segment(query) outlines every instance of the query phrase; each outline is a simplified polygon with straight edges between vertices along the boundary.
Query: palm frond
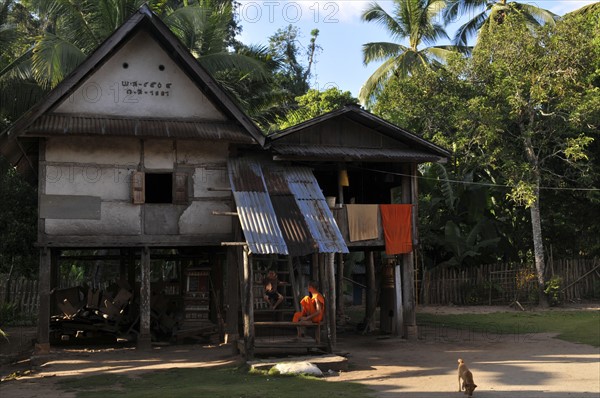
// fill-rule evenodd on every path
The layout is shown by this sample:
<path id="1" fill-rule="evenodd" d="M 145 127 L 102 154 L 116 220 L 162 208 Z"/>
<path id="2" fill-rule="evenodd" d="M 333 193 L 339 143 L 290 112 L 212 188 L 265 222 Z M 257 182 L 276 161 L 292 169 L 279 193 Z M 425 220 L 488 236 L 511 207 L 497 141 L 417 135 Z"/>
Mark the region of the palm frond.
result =
<path id="1" fill-rule="evenodd" d="M 47 32 L 34 46 L 32 57 L 32 68 L 34 72 L 34 78 L 40 85 L 54 87 L 82 62 L 86 58 L 86 54 L 70 42 L 56 35 Z"/>
<path id="2" fill-rule="evenodd" d="M 251 76 L 255 79 L 266 81 L 270 76 L 265 69 L 263 63 L 252 57 L 239 54 L 229 53 L 217 53 L 203 56 L 198 59 L 199 63 L 213 76 L 220 72 L 233 69 L 239 71 L 247 76 Z"/>
<path id="3" fill-rule="evenodd" d="M 446 24 L 457 22 L 460 17 L 464 15 L 470 15 L 474 14 L 482 9 L 486 9 L 490 2 L 489 0 L 448 0 L 445 8 L 443 14 L 444 20 Z"/>
<path id="4" fill-rule="evenodd" d="M 458 52 L 462 52 L 467 51 L 462 47 L 450 45 L 442 45 L 440 46 L 436 46 L 428 47 L 422 51 L 430 57 L 428 58 L 434 58 L 442 62 L 446 62 L 450 56 Z"/>
<path id="5" fill-rule="evenodd" d="M 369 104 L 373 102 L 376 95 L 381 89 L 384 83 L 396 69 L 397 65 L 397 58 L 390 58 L 380 65 L 361 87 L 359 94 L 359 101 L 364 104 Z"/>
<path id="6" fill-rule="evenodd" d="M 387 42 L 373 42 L 369 43 L 365 43 L 363 46 L 363 61 L 364 65 L 368 65 L 370 63 L 374 61 L 379 61 L 398 56 L 402 52 L 408 51 L 407 47 L 400 44 L 393 43 Z"/>
<path id="7" fill-rule="evenodd" d="M 462 46 L 466 47 L 468 44 L 468 40 L 476 34 L 481 28 L 488 18 L 489 14 L 488 10 L 485 10 L 477 15 L 473 18 L 468 21 L 457 29 L 453 42 L 456 46 Z"/>
<path id="8" fill-rule="evenodd" d="M 528 3 L 516 3 L 515 5 L 523 14 L 536 20 L 538 25 L 549 24 L 553 26 L 560 17 L 557 15 L 547 10 Z"/>
<path id="9" fill-rule="evenodd" d="M 409 32 L 394 18 L 390 15 L 377 3 L 373 2 L 364 10 L 361 17 L 364 22 L 373 22 L 384 27 L 391 36 L 396 39 L 399 38 L 403 38 L 409 35 Z"/>

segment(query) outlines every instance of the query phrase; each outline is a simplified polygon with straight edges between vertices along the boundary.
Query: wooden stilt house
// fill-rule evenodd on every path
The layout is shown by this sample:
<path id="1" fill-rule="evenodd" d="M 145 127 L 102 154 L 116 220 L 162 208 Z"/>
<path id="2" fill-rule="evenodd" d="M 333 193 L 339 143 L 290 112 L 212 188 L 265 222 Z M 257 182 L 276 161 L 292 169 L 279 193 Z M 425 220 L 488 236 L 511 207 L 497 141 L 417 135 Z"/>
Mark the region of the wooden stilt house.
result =
<path id="1" fill-rule="evenodd" d="M 336 310 L 343 267 L 343 254 L 353 250 L 380 251 L 386 247 L 381 217 L 375 219 L 376 238 L 354 241 L 349 234 L 357 218 L 348 217 L 347 204 L 417 204 L 416 165 L 421 162 L 444 161 L 450 153 L 353 105 L 266 137 L 147 6 L 143 6 L 43 100 L 0 135 L 0 151 L 22 174 L 37 182 L 39 203 L 38 244 L 40 251 L 40 299 L 38 351 L 48 351 L 50 341 L 114 332 L 137 340 L 139 346 L 147 346 L 162 334 L 171 337 L 193 337 L 205 330 L 218 330 L 222 340 L 240 342 L 249 357 L 255 349 L 255 312 L 261 312 L 261 272 L 274 267 L 287 277 L 285 306 L 293 313 L 308 276 L 319 279 L 327 301 L 324 347 L 332 350 L 336 337 Z M 381 303 L 391 315 L 381 325 L 402 336 L 414 333 L 414 259 L 411 249 L 391 263 L 385 284 L 390 299 Z M 76 261 L 84 264 L 99 281 L 70 291 L 61 287 L 61 266 Z M 409 221 L 413 242 L 417 243 L 416 212 L 413 207 Z M 374 256 L 368 255 L 370 286 L 374 286 Z M 289 314 L 282 314 L 278 322 L 288 321 Z M 336 203 L 329 203 L 325 197 L 337 197 Z M 112 283 L 112 291 L 100 281 Z M 370 307 L 376 306 L 371 294 Z"/>

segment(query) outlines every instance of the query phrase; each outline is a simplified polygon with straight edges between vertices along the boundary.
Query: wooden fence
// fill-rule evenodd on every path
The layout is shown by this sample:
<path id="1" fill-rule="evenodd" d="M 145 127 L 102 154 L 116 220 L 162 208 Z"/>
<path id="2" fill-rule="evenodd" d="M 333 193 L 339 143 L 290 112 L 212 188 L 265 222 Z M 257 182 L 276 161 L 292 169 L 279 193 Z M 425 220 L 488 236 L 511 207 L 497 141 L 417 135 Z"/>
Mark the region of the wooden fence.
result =
<path id="1" fill-rule="evenodd" d="M 0 315 L 7 316 L 9 312 L 15 315 L 10 318 L 15 317 L 17 321 L 25 322 L 30 321 L 37 317 L 39 303 L 38 284 L 38 280 L 31 280 L 20 277 L 9 280 L 7 275 L 0 274 L 0 308 Z M 0 319 L 0 325 L 6 320 Z"/>
<path id="2" fill-rule="evenodd" d="M 500 304 L 510 304 L 517 301 L 523 304 L 534 302 L 537 298 L 537 283 L 535 271 L 532 266 L 526 266 L 522 264 L 493 264 L 467 269 L 458 270 L 446 268 L 423 272 L 418 282 L 419 302 L 425 304 L 445 305 L 450 304 L 462 305 L 485 304 L 489 305 Z M 573 259 L 549 261 L 547 265 L 547 279 L 559 276 L 562 280 L 560 284 L 559 297 L 564 302 L 572 302 L 585 299 L 600 298 L 600 259 Z"/>

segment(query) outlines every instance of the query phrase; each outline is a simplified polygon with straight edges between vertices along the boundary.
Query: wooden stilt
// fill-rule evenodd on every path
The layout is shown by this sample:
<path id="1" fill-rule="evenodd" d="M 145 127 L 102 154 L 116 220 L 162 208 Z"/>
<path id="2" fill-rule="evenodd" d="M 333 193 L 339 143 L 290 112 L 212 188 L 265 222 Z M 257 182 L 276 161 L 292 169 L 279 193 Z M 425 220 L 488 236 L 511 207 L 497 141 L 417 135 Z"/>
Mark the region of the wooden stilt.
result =
<path id="1" fill-rule="evenodd" d="M 228 247 L 226 252 L 227 274 L 226 276 L 227 280 L 227 294 L 226 298 L 227 302 L 226 321 L 226 328 L 225 343 L 231 343 L 234 351 L 237 353 L 237 342 L 239 338 L 238 320 L 239 304 L 239 278 L 237 248 L 233 247 Z"/>
<path id="2" fill-rule="evenodd" d="M 140 297 L 140 333 L 138 337 L 137 349 L 151 349 L 151 344 L 150 320 L 151 316 L 151 283 L 150 279 L 151 265 L 150 251 L 148 247 L 144 247 L 141 254 Z"/>
<path id="3" fill-rule="evenodd" d="M 337 342 L 336 315 L 337 312 L 336 307 L 336 299 L 335 301 L 336 294 L 335 271 L 335 253 L 330 253 L 326 255 L 327 261 L 325 271 L 326 279 L 328 287 L 329 303 L 326 303 L 327 320 L 328 328 L 328 351 L 333 352 Z"/>
<path id="4" fill-rule="evenodd" d="M 336 318 L 338 320 L 338 324 L 342 325 L 346 323 L 345 315 L 344 294 L 344 257 L 343 253 L 335 254 L 334 255 L 337 259 L 337 274 L 335 279 L 336 281 L 336 295 L 337 299 Z"/>
<path id="5" fill-rule="evenodd" d="M 47 354 L 50 352 L 49 335 L 50 311 L 50 297 L 51 275 L 51 250 L 44 246 L 40 251 L 39 278 L 38 290 L 39 294 L 38 325 L 38 335 L 37 342 L 35 346 L 35 350 L 36 354 Z"/>
<path id="6" fill-rule="evenodd" d="M 392 331 L 395 336 L 402 337 L 403 335 L 403 327 L 404 323 L 403 316 L 403 293 L 401 275 L 401 269 L 400 265 L 397 261 L 394 265 L 394 285 L 395 297 L 394 316 L 392 328 Z"/>
<path id="7" fill-rule="evenodd" d="M 300 299 L 300 295 L 294 271 L 293 262 L 294 258 L 292 256 L 288 256 L 288 262 L 289 282 L 292 288 L 292 294 L 293 298 L 292 299 L 294 303 L 294 308 L 296 312 L 300 311 L 300 305 L 299 303 Z"/>
<path id="8" fill-rule="evenodd" d="M 365 314 L 365 332 L 375 330 L 375 322 L 376 300 L 376 287 L 375 268 L 374 255 L 373 251 L 368 251 L 365 253 L 366 261 L 366 270 L 367 284 Z"/>
<path id="9" fill-rule="evenodd" d="M 253 304 L 254 300 L 253 295 L 253 280 L 252 259 L 249 253 L 249 249 L 245 245 L 243 252 L 243 285 L 244 289 L 243 312 L 244 346 L 246 359 L 250 360 L 254 358 L 255 332 L 254 334 L 254 321 Z"/>

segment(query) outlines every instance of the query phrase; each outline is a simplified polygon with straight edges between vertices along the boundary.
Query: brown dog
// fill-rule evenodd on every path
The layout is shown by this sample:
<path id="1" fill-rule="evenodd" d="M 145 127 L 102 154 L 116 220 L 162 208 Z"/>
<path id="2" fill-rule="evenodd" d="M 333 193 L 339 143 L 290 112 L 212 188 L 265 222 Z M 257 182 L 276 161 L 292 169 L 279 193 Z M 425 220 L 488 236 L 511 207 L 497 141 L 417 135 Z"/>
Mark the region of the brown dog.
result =
<path id="1" fill-rule="evenodd" d="M 464 394 L 468 394 L 469 398 L 472 396 L 473 392 L 477 386 L 473 380 L 473 376 L 471 372 L 466 365 L 462 359 L 458 359 L 458 374 L 459 392 L 465 390 Z M 461 377 L 463 381 L 461 386 Z"/>

